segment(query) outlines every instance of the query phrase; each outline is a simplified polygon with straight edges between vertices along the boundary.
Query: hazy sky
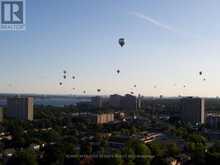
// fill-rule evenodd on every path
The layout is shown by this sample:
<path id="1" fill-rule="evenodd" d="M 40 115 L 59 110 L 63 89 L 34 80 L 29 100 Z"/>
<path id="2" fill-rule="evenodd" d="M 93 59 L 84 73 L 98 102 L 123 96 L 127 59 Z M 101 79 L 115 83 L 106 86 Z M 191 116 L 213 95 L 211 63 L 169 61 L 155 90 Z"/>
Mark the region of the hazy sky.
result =
<path id="1" fill-rule="evenodd" d="M 89 94 L 96 94 L 97 88 L 102 88 L 102 94 L 120 93 L 122 94 L 132 91 L 146 95 L 155 96 L 161 95 L 170 96 L 185 95 L 208 96 L 215 96 L 220 95 L 220 19 L 220 0 L 98 0 L 26 0 L 26 31 L 22 32 L 0 31 L 0 92 L 50 93 L 63 94 L 68 94 L 72 93 L 81 94 L 84 89 Z M 126 44 L 122 49 L 118 44 L 118 39 L 123 36 L 126 40 Z M 64 69 L 68 71 L 69 76 L 67 80 L 63 81 L 62 77 Z M 120 76 L 115 73 L 117 69 L 121 70 Z M 203 71 L 204 75 L 199 77 L 199 71 Z M 71 80 L 72 75 L 76 75 L 76 80 Z M 58 86 L 60 81 L 64 83 L 63 87 Z M 201 81 L 204 77 L 208 80 L 205 82 Z M 134 84 L 138 85 L 136 89 L 132 88 Z M 152 88 L 155 84 L 158 88 Z M 76 88 L 75 92 L 71 88 Z M 182 87 L 186 84 L 186 88 Z"/>

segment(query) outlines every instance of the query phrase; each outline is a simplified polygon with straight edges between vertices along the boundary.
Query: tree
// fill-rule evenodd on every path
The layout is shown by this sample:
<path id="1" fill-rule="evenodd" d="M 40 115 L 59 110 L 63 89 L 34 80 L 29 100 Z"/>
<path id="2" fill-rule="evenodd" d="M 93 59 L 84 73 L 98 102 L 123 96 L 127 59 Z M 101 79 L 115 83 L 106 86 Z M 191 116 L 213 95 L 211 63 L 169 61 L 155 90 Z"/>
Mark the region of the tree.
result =
<path id="1" fill-rule="evenodd" d="M 125 164 L 130 165 L 135 165 L 134 161 L 135 157 L 134 158 L 135 154 L 131 146 L 127 145 L 122 149 L 122 152 L 121 152 L 124 159 Z"/>
<path id="2" fill-rule="evenodd" d="M 81 149 L 80 153 L 84 155 L 90 155 L 92 152 L 92 147 L 90 143 L 85 143 L 81 145 L 80 149 Z"/>
<path id="3" fill-rule="evenodd" d="M 177 143 L 171 143 L 167 145 L 167 148 L 169 156 L 173 156 L 173 157 L 179 154 L 180 154 L 180 148 L 175 144 Z"/>
<path id="4" fill-rule="evenodd" d="M 217 152 L 211 153 L 210 152 L 206 154 L 206 163 L 212 165 L 219 165 L 220 159 L 220 153 L 215 153 Z"/>
<path id="5" fill-rule="evenodd" d="M 157 156 L 162 157 L 164 156 L 166 151 L 165 150 L 165 146 L 158 142 L 154 142 L 150 143 L 150 148 L 153 154 L 153 155 Z"/>
<path id="6" fill-rule="evenodd" d="M 136 165 L 148 165 L 150 164 L 150 160 L 149 157 L 151 153 L 149 148 L 144 144 L 140 142 L 136 142 L 134 145 L 136 157 L 135 162 Z"/>
<path id="7" fill-rule="evenodd" d="M 192 161 L 194 164 L 201 164 L 201 165 L 205 164 L 205 152 L 206 148 L 204 144 L 201 143 L 197 143 L 192 142 L 188 143 L 188 151 L 191 153 Z"/>
<path id="8" fill-rule="evenodd" d="M 22 150 L 24 151 L 19 151 L 17 152 L 15 157 L 13 158 L 12 159 L 8 164 L 24 165 L 35 165 L 39 164 L 37 162 L 36 154 L 30 150 Z"/>
<path id="9" fill-rule="evenodd" d="M 52 142 L 56 142 L 60 140 L 60 134 L 56 131 L 52 129 L 53 130 L 48 131 L 45 135 L 44 133 L 43 139 L 47 142 L 49 143 Z"/>
<path id="10" fill-rule="evenodd" d="M 77 144 L 78 142 L 78 140 L 76 136 L 66 136 L 61 140 L 67 143 Z"/>
<path id="11" fill-rule="evenodd" d="M 62 146 L 56 145 L 49 145 L 51 146 L 47 146 L 44 150 L 44 155 L 43 164 L 48 165 L 62 165 L 64 161 L 64 154 Z"/>
<path id="12" fill-rule="evenodd" d="M 123 164 L 123 160 L 121 156 L 121 152 L 120 151 L 117 151 L 113 152 L 112 156 L 113 154 L 113 158 L 111 158 L 110 163 L 111 161 L 110 165 L 122 165 Z"/>
<path id="13" fill-rule="evenodd" d="M 97 158 L 95 164 L 98 165 L 104 165 L 102 164 L 107 165 L 123 165 L 123 160 L 120 152 L 119 151 L 115 151 L 112 153 L 112 157 L 108 158 Z"/>
<path id="14" fill-rule="evenodd" d="M 210 148 L 210 152 L 215 153 L 213 152 L 220 153 L 220 141 L 219 141 L 215 142 L 215 144 Z"/>
<path id="15" fill-rule="evenodd" d="M 193 133 L 193 134 L 188 137 L 188 141 L 190 142 L 199 143 L 205 144 L 206 142 L 206 138 L 201 135 Z"/>
<path id="16" fill-rule="evenodd" d="M 132 135 L 136 133 L 137 131 L 136 127 L 134 126 L 132 126 L 130 130 L 130 134 Z"/>
<path id="17" fill-rule="evenodd" d="M 78 165 L 79 163 L 79 155 L 75 149 L 75 146 L 73 144 L 69 143 L 65 143 L 67 142 L 64 143 L 62 149 L 63 147 L 63 152 L 64 152 L 66 156 L 64 160 L 64 164 L 67 165 Z"/>
<path id="18" fill-rule="evenodd" d="M 14 148 L 19 148 L 24 147 L 26 143 L 25 144 L 24 134 L 24 130 L 21 123 L 19 121 L 15 120 L 9 120 L 5 123 L 6 125 L 6 130 L 11 133 L 11 134 L 13 138 L 12 143 Z"/>
<path id="19" fill-rule="evenodd" d="M 123 151 L 124 154 L 127 154 L 128 158 L 125 161 L 129 160 L 129 162 L 133 162 L 137 165 L 146 165 L 150 164 L 150 160 L 149 157 L 151 154 L 151 152 L 149 148 L 143 143 L 137 140 L 130 140 L 126 145 L 126 146 Z"/>
<path id="20" fill-rule="evenodd" d="M 151 162 L 151 165 L 167 165 L 167 163 L 165 159 L 166 158 L 158 157 L 160 156 L 156 156 L 156 158 L 155 156 Z"/>
<path id="21" fill-rule="evenodd" d="M 176 136 L 184 138 L 188 136 L 188 132 L 186 128 L 180 127 L 181 128 L 177 128 L 175 131 Z"/>

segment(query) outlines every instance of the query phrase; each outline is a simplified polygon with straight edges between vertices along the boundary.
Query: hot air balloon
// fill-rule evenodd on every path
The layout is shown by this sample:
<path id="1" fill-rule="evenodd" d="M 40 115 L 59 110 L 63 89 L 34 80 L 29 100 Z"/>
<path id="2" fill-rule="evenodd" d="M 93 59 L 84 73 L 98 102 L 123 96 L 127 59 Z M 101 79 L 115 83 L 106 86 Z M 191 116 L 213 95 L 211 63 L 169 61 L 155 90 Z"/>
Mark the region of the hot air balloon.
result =
<path id="1" fill-rule="evenodd" d="M 75 76 L 72 76 L 73 81 L 75 78 Z"/>
<path id="2" fill-rule="evenodd" d="M 59 84 L 61 87 L 63 83 L 61 82 Z"/>
<path id="3" fill-rule="evenodd" d="M 125 44 L 125 39 L 124 38 L 120 38 L 119 40 L 119 44 L 122 48 Z"/>
<path id="4" fill-rule="evenodd" d="M 101 89 L 97 89 L 97 92 L 101 92 Z"/>
<path id="5" fill-rule="evenodd" d="M 62 72 L 65 74 L 68 72 L 65 70 Z"/>
<path id="6" fill-rule="evenodd" d="M 86 91 L 83 91 L 84 94 L 86 94 Z"/>
<path id="7" fill-rule="evenodd" d="M 64 75 L 63 78 L 66 79 L 66 75 Z"/>
<path id="8" fill-rule="evenodd" d="M 199 75 L 202 75 L 203 74 L 201 70 L 199 73 Z"/>
<path id="9" fill-rule="evenodd" d="M 206 78 L 203 78 L 203 81 L 206 81 Z"/>
<path id="10" fill-rule="evenodd" d="M 121 73 L 120 72 L 119 68 L 117 71 L 117 74 Z"/>

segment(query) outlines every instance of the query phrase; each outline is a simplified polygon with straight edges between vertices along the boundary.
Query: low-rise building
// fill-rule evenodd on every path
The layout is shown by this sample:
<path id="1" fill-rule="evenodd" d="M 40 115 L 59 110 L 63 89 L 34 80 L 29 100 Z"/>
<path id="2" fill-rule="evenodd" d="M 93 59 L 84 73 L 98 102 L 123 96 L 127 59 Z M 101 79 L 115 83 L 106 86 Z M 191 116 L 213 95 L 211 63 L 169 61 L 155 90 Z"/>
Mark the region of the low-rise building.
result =
<path id="1" fill-rule="evenodd" d="M 103 124 L 111 122 L 115 121 L 114 120 L 114 114 L 112 113 L 107 113 L 103 114 L 97 114 L 96 121 L 97 124 Z"/>
<path id="2" fill-rule="evenodd" d="M 123 112 L 115 112 L 114 114 L 114 118 L 117 120 L 121 120 L 125 119 L 125 113 Z"/>
<path id="3" fill-rule="evenodd" d="M 94 123 L 99 125 L 100 124 L 105 124 L 109 123 L 114 122 L 114 113 L 99 113 L 101 114 L 97 113 L 86 113 L 85 115 L 81 116 L 80 117 L 88 121 L 89 122 Z"/>

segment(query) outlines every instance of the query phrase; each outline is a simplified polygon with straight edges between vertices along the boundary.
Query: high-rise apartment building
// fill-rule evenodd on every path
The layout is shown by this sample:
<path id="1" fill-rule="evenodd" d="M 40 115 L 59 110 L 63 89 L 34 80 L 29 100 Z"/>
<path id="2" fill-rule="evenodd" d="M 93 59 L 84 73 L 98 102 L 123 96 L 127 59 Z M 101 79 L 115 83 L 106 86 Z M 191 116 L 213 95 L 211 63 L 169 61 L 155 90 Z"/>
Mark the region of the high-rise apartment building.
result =
<path id="1" fill-rule="evenodd" d="M 2 122 L 3 121 L 4 113 L 2 108 L 0 106 L 0 122 Z"/>
<path id="2" fill-rule="evenodd" d="M 121 108 L 126 111 L 136 111 L 137 109 L 137 99 L 136 97 L 132 95 L 126 94 L 126 95 L 122 97 L 121 102 Z"/>
<path id="3" fill-rule="evenodd" d="M 15 118 L 21 120 L 33 120 L 33 98 L 31 97 L 12 97 L 7 99 L 7 104 L 8 106 L 7 113 L 6 113 L 8 117 Z"/>
<path id="4" fill-rule="evenodd" d="M 121 102 L 122 96 L 121 95 L 113 94 L 115 95 L 110 95 L 109 99 L 109 103 L 110 107 L 115 108 L 120 108 L 121 106 Z"/>
<path id="5" fill-rule="evenodd" d="M 102 108 L 103 106 L 103 98 L 100 96 L 96 96 L 91 98 L 92 105 L 96 108 Z"/>
<path id="6" fill-rule="evenodd" d="M 205 123 L 205 99 L 201 98 L 191 97 L 185 97 L 187 98 L 182 98 L 180 102 L 181 114 L 181 119 L 186 122 L 190 122 L 192 124 L 201 124 Z"/>

